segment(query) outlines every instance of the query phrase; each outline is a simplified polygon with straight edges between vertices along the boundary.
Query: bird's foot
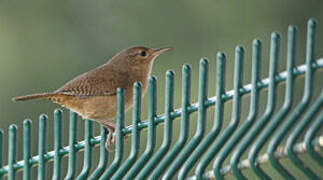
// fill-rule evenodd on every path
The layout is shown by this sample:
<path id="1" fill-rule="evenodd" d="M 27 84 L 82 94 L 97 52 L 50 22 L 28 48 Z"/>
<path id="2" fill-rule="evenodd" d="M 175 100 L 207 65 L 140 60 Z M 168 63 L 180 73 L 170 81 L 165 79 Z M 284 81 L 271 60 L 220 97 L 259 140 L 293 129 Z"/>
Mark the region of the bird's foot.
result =
<path id="1" fill-rule="evenodd" d="M 115 150 L 111 150 L 110 148 L 111 142 L 114 146 L 116 143 L 116 137 L 115 133 L 113 136 L 113 132 L 110 132 L 112 131 L 108 129 L 109 132 L 108 133 L 107 139 L 106 140 L 105 147 L 108 152 L 112 152 Z M 127 141 L 128 137 L 129 136 L 124 136 L 124 140 L 123 138 L 124 143 Z"/>
<path id="2" fill-rule="evenodd" d="M 107 123 L 105 123 L 103 124 L 108 131 L 107 139 L 106 140 L 105 147 L 108 152 L 113 152 L 114 150 L 110 148 L 112 142 L 113 146 L 114 145 L 116 144 L 116 134 L 114 134 L 115 130 L 115 126 L 113 124 Z M 124 136 L 123 141 L 126 142 L 128 138 L 128 136 Z"/>
<path id="3" fill-rule="evenodd" d="M 111 142 L 114 146 L 116 143 L 116 137 L 117 136 L 113 135 L 113 132 L 109 130 L 105 145 L 106 150 L 109 152 L 113 152 L 115 150 L 111 149 Z"/>
<path id="4" fill-rule="evenodd" d="M 107 128 L 108 132 L 107 138 L 106 140 L 105 147 L 108 152 L 113 152 L 114 150 L 110 148 L 112 142 L 113 145 L 117 144 L 116 143 L 116 135 L 114 134 L 115 130 L 115 126 L 114 125 L 109 123 L 105 123 L 104 126 Z"/>

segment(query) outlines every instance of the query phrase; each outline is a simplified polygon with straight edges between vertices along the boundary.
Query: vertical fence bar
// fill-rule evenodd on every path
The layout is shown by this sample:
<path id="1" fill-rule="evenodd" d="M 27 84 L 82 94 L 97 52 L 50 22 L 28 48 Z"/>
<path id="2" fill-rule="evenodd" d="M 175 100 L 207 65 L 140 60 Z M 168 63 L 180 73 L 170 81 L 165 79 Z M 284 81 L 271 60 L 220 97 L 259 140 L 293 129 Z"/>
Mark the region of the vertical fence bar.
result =
<path id="1" fill-rule="evenodd" d="M 166 155 L 154 170 L 149 178 L 152 179 L 157 179 L 176 156 L 184 146 L 185 142 L 186 142 L 188 137 L 189 123 L 189 115 L 188 108 L 190 104 L 191 88 L 191 67 L 188 65 L 184 65 L 182 71 L 182 112 L 181 125 L 180 136 L 178 140 L 174 146 Z"/>
<path id="2" fill-rule="evenodd" d="M 277 75 L 277 67 L 280 37 L 278 33 L 272 33 L 271 38 L 270 57 L 269 78 L 268 95 L 266 108 L 264 113 L 259 119 L 249 132 L 242 143 L 243 143 L 246 148 L 254 138 L 257 137 L 260 132 L 266 125 L 272 116 L 273 115 L 276 103 L 276 86 L 277 84 L 275 80 L 275 76 Z M 248 160 L 249 160 L 251 168 L 258 177 L 262 179 L 270 179 L 270 177 L 266 174 L 259 168 L 256 165 L 255 161 L 255 157 L 249 155 L 253 152 L 249 152 Z"/>
<path id="3" fill-rule="evenodd" d="M 312 143 L 315 136 L 315 133 L 322 127 L 323 121 L 323 113 L 321 110 L 321 112 L 314 122 L 309 128 L 309 129 L 305 135 L 305 138 L 306 150 L 313 159 L 322 167 L 323 165 L 323 157 L 318 154 L 320 153 L 315 152 L 314 148 Z"/>
<path id="4" fill-rule="evenodd" d="M 62 111 L 58 109 L 57 108 L 54 112 L 54 166 L 52 179 L 54 180 L 58 180 L 60 179 L 61 171 L 61 157 L 60 152 L 59 152 L 62 146 L 62 142 L 61 144 L 62 138 L 61 139 L 62 135 L 61 129 L 62 125 Z"/>
<path id="5" fill-rule="evenodd" d="M 9 126 L 9 138 L 8 155 L 8 180 L 15 180 L 15 176 L 16 172 L 14 168 L 14 165 L 16 161 L 16 134 L 17 126 L 13 124 Z"/>
<path id="6" fill-rule="evenodd" d="M 217 80 L 216 87 L 217 85 L 216 104 L 216 112 L 215 117 L 214 128 L 218 127 L 217 132 L 218 134 L 222 126 L 224 106 L 224 102 L 222 98 L 225 93 L 225 58 L 224 54 L 219 54 L 217 61 Z M 216 141 L 214 145 L 213 144 L 211 148 L 205 155 L 197 166 L 195 172 L 196 178 L 201 180 L 203 173 L 207 166 L 213 158 L 222 145 L 225 139 L 229 137 L 229 132 L 231 128 L 234 128 L 236 119 L 232 117 L 230 125 L 221 135 Z M 234 83 L 238 83 L 234 85 L 234 95 L 233 106 L 237 103 L 239 104 L 238 95 L 239 97 L 239 88 L 241 81 L 238 79 L 242 77 L 242 70 L 243 52 L 243 48 L 238 46 L 235 53 L 235 66 Z M 216 136 L 214 136 L 214 139 L 206 144 L 211 145 L 214 140 Z M 233 109 L 233 112 L 235 112 L 239 109 Z M 220 123 L 222 125 L 216 125 Z M 235 108 L 239 106 L 234 106 Z"/>
<path id="7" fill-rule="evenodd" d="M 239 129 L 235 132 L 234 133 L 229 143 L 227 143 L 219 153 L 215 160 L 216 166 L 221 167 L 223 163 L 223 162 L 232 149 L 245 134 L 249 128 L 250 128 L 254 121 L 258 111 L 258 103 L 259 91 L 257 87 L 257 83 L 259 82 L 260 63 L 261 51 L 261 43 L 259 40 L 255 39 L 253 42 L 252 53 L 252 65 L 251 88 L 251 92 L 249 113 L 246 119 Z M 241 180 L 239 169 L 238 171 L 238 166 L 237 166 L 239 158 L 243 152 L 241 148 L 237 150 L 235 158 L 233 155 L 230 162 L 233 173 L 237 179 L 240 178 Z"/>
<path id="8" fill-rule="evenodd" d="M 219 133 L 222 126 L 223 116 L 224 101 L 222 99 L 222 95 L 226 94 L 225 93 L 225 56 L 222 52 L 217 54 L 216 65 L 216 101 L 215 116 L 212 129 L 210 131 L 202 141 L 196 148 L 191 155 L 184 164 L 179 172 L 179 176 L 178 174 L 179 179 L 185 179 L 186 176 L 189 171 L 197 161 L 207 149 L 211 144 Z M 198 167 L 198 171 L 202 170 Z M 198 175 L 196 179 L 199 179 Z"/>
<path id="9" fill-rule="evenodd" d="M 120 88 L 118 88 L 117 91 L 117 111 L 116 122 L 117 120 L 116 127 L 116 149 L 115 156 L 113 161 L 109 167 L 100 179 L 104 180 L 109 179 L 112 177 L 112 176 L 116 171 L 120 165 L 122 160 L 123 154 L 123 143 L 124 145 L 123 138 L 122 130 L 124 127 L 124 89 Z"/>
<path id="10" fill-rule="evenodd" d="M 198 103 L 199 103 L 198 108 L 198 115 L 197 126 L 195 134 L 189 143 L 187 144 L 179 155 L 170 166 L 166 172 L 162 179 L 165 180 L 171 179 L 175 174 L 176 172 L 180 167 L 187 159 L 189 157 L 196 147 L 201 141 L 202 140 L 205 129 L 206 113 L 207 109 L 205 105 L 205 101 L 207 100 L 208 78 L 208 61 L 204 58 L 200 60 L 199 92 Z"/>
<path id="11" fill-rule="evenodd" d="M 0 128 L 0 169 L 4 168 L 3 167 L 3 132 Z M 4 174 L 3 172 L 0 172 L 0 180 L 4 179 L 2 178 Z"/>
<path id="12" fill-rule="evenodd" d="M 259 40 L 254 40 L 253 42 L 252 59 L 252 68 L 251 93 L 250 108 L 248 117 L 238 130 L 234 133 L 232 137 L 227 144 L 225 144 L 223 148 L 219 153 L 215 160 L 213 165 L 214 171 L 215 176 L 219 179 L 223 179 L 220 169 L 224 160 L 237 142 L 238 142 L 241 137 L 243 137 L 247 130 L 252 124 L 256 116 L 257 112 L 257 106 L 258 92 L 257 83 L 259 80 L 259 71 L 260 51 L 261 45 Z M 239 117 L 235 117 L 239 120 L 241 118 Z M 239 115 L 240 117 L 240 113 L 239 111 Z"/>
<path id="13" fill-rule="evenodd" d="M 69 121 L 69 147 L 68 164 L 68 169 L 66 177 L 63 179 L 68 180 L 70 180 L 74 178 L 75 171 L 76 155 L 76 149 L 75 145 L 77 141 L 76 140 L 76 131 L 77 131 L 76 127 L 77 119 L 77 115 L 75 112 L 71 111 L 70 110 Z"/>
<path id="14" fill-rule="evenodd" d="M 205 156 L 209 161 L 208 163 L 204 165 L 203 169 L 205 169 L 207 165 L 210 161 L 220 149 L 222 147 L 223 147 L 233 133 L 234 131 L 237 127 L 240 119 L 241 99 L 240 89 L 242 88 L 243 72 L 244 51 L 242 46 L 237 46 L 236 49 L 235 59 L 234 80 L 234 92 L 232 105 L 232 109 L 231 120 L 229 124 L 222 134 L 221 135 L 216 141 L 215 143 L 209 151 Z M 221 162 L 219 161 L 215 161 L 213 165 L 214 172 L 217 179 L 221 179 L 222 175 L 220 174 Z"/>
<path id="15" fill-rule="evenodd" d="M 129 157 L 127 159 L 112 178 L 113 179 L 122 179 L 122 178 L 136 161 L 139 152 L 140 144 L 140 132 L 138 124 L 140 123 L 141 111 L 141 84 L 140 82 L 136 82 L 134 83 L 133 92 L 133 103 L 132 122 L 132 131 L 131 135 L 132 139 L 131 150 Z"/>
<path id="16" fill-rule="evenodd" d="M 287 115 L 291 108 L 292 103 L 293 99 L 294 75 L 293 74 L 294 67 L 295 53 L 295 46 L 296 28 L 292 26 L 289 26 L 288 33 L 287 54 L 287 70 L 286 68 L 287 76 L 285 90 L 285 96 L 284 103 L 282 107 L 276 114 L 260 136 L 256 141 L 249 152 L 249 159 L 250 163 L 255 164 L 256 158 L 257 157 L 260 150 L 266 142 L 269 137 L 276 129 L 281 122 Z M 258 171 L 257 166 L 256 168 L 254 164 L 252 167 L 257 171 Z"/>
<path id="17" fill-rule="evenodd" d="M 155 122 L 157 105 L 157 97 L 156 78 L 153 76 L 151 76 L 148 81 L 148 94 L 149 98 L 148 107 L 148 130 L 147 143 L 146 148 L 144 152 L 134 165 L 128 172 L 124 178 L 125 179 L 134 179 L 134 178 L 144 165 L 145 165 L 152 155 L 155 147 L 156 135 L 156 126 Z"/>
<path id="18" fill-rule="evenodd" d="M 301 101 L 296 107 L 294 110 L 283 123 L 278 131 L 270 141 L 267 151 L 269 158 L 270 161 L 273 167 L 282 175 L 286 178 L 294 178 L 279 162 L 278 160 L 274 158 L 274 153 L 280 142 L 292 126 L 292 125 L 297 119 L 305 110 L 307 107 L 309 103 L 311 98 L 313 74 L 312 64 L 314 57 L 314 39 L 316 22 L 315 21 L 311 19 L 308 23 L 307 45 L 306 58 L 306 65 L 305 80 L 304 93 Z"/>
<path id="19" fill-rule="evenodd" d="M 272 115 L 275 105 L 275 94 L 276 86 L 275 77 L 277 69 L 278 52 L 279 46 L 279 35 L 276 33 L 272 33 L 271 37 L 270 56 L 269 84 L 268 91 L 267 105 L 266 109 L 264 113 L 248 133 L 243 139 L 241 143 L 238 145 L 237 150 L 233 153 L 231 161 L 237 163 L 240 158 L 242 154 L 246 149 L 252 140 L 258 135 L 260 131 L 266 124 Z M 244 177 L 241 172 L 236 171 L 236 173 L 240 179 L 244 178 Z M 263 178 L 270 178 L 268 177 L 264 175 Z"/>
<path id="20" fill-rule="evenodd" d="M 29 180 L 30 178 L 30 163 L 31 151 L 30 147 L 31 143 L 31 120 L 28 119 L 24 121 L 23 131 L 23 135 L 24 143 L 23 141 L 24 150 L 23 155 L 24 159 L 24 163 L 23 178 L 25 180 Z"/>
<path id="21" fill-rule="evenodd" d="M 298 138 L 305 129 L 305 128 L 311 121 L 316 114 L 322 109 L 323 101 L 323 90 L 322 92 L 318 98 L 309 109 L 305 114 L 302 119 L 297 125 L 294 130 L 290 135 L 286 143 L 286 147 L 285 151 L 289 158 L 296 166 L 299 169 L 313 178 L 317 178 L 317 177 L 308 167 L 304 166 L 303 162 L 297 156 L 294 152 L 293 148 L 296 143 L 297 138 Z"/>
<path id="22" fill-rule="evenodd" d="M 47 115 L 43 114 L 39 116 L 39 126 L 38 139 L 39 137 L 38 148 L 39 161 L 38 172 L 38 180 L 44 180 L 45 178 L 45 163 L 46 163 L 44 155 L 46 152 L 46 129 L 47 119 L 48 119 Z"/>
<path id="23" fill-rule="evenodd" d="M 100 127 L 100 134 L 101 138 L 100 145 L 100 158 L 99 163 L 97 167 L 93 172 L 88 179 L 91 180 L 95 180 L 99 178 L 103 173 L 106 167 L 108 159 L 108 154 L 105 147 L 105 143 L 107 138 L 107 130 L 102 124 Z"/>
<path id="24" fill-rule="evenodd" d="M 172 121 L 171 114 L 173 110 L 174 98 L 174 71 L 170 70 L 166 72 L 166 76 L 165 97 L 165 117 L 164 134 L 164 138 L 162 144 L 160 148 L 148 162 L 138 175 L 136 179 L 145 179 L 149 175 L 152 170 L 160 161 L 167 152 L 169 148 L 171 143 L 172 133 Z"/>
<path id="25" fill-rule="evenodd" d="M 79 175 L 76 179 L 78 180 L 82 180 L 86 179 L 88 175 L 91 168 L 91 157 L 92 147 L 91 143 L 92 133 L 92 123 L 90 120 L 86 119 L 84 121 L 85 125 L 84 126 L 85 130 L 84 134 L 85 140 L 85 148 L 84 155 L 83 168 Z"/>
<path id="26" fill-rule="evenodd" d="M 287 77 L 285 91 L 285 98 L 283 106 L 278 112 L 272 119 L 271 121 L 260 136 L 252 147 L 249 153 L 249 160 L 254 164 L 261 147 L 263 146 L 268 138 L 275 130 L 278 126 L 281 121 L 285 118 L 290 109 L 292 104 L 293 94 L 294 75 L 293 74 L 294 65 L 295 51 L 295 38 L 296 28 L 291 26 L 290 25 L 288 32 L 288 37 L 287 58 Z"/>

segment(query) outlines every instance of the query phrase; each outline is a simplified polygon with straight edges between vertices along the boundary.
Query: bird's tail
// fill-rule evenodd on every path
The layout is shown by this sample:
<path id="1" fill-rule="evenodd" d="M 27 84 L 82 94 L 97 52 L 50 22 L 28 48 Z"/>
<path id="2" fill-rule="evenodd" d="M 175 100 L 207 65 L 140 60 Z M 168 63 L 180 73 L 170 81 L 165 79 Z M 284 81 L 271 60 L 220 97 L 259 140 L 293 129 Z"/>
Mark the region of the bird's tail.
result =
<path id="1" fill-rule="evenodd" d="M 38 94 L 34 94 L 22 96 L 12 98 L 12 101 L 16 102 L 17 101 L 23 101 L 35 99 L 40 99 L 38 98 L 45 99 L 51 99 L 56 97 L 59 95 L 56 93 L 42 93 Z"/>

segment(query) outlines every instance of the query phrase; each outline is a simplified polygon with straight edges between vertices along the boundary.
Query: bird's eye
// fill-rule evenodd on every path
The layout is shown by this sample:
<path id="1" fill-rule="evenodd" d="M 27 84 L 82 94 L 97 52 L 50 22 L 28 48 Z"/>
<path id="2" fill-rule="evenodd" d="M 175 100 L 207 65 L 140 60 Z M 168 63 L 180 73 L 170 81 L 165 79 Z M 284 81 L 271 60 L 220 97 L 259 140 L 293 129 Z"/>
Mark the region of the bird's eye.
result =
<path id="1" fill-rule="evenodd" d="M 146 51 L 142 51 L 140 52 L 140 56 L 141 56 L 145 57 L 146 55 Z"/>

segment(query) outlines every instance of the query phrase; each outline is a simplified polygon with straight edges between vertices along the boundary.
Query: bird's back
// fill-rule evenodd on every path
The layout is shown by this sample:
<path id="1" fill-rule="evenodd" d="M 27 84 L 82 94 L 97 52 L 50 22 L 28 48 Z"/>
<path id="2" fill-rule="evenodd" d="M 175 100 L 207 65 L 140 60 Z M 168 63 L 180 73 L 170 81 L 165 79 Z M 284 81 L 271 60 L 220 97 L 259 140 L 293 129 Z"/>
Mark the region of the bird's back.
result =
<path id="1" fill-rule="evenodd" d="M 55 91 L 55 93 L 62 93 L 79 97 L 96 96 L 106 96 L 115 95 L 118 87 L 127 88 L 129 81 L 128 82 L 129 77 L 127 72 L 125 72 L 115 69 L 113 65 L 109 64 L 105 64 L 104 66 L 101 66 L 90 71 L 82 74 L 76 77 L 68 82 L 62 87 Z"/>

